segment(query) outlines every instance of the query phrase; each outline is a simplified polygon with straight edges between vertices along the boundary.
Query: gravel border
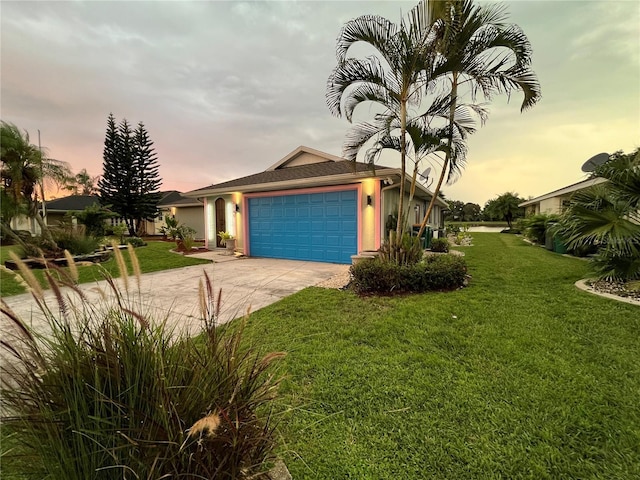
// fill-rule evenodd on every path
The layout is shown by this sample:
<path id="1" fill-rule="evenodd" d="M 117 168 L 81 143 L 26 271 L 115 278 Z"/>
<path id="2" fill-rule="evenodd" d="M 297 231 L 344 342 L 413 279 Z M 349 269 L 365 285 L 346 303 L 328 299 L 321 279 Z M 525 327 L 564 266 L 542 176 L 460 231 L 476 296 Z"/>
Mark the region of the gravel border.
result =
<path id="1" fill-rule="evenodd" d="M 629 304 L 640 306 L 640 300 L 628 297 L 625 297 L 611 293 L 605 292 L 598 290 L 588 283 L 593 280 L 587 279 L 582 279 L 575 282 L 575 286 L 581 290 L 593 294 L 603 297 Z"/>
<path id="2" fill-rule="evenodd" d="M 325 288 L 342 289 L 350 283 L 351 279 L 349 268 L 347 268 L 344 272 L 337 274 L 330 278 L 315 285 L 318 287 Z"/>

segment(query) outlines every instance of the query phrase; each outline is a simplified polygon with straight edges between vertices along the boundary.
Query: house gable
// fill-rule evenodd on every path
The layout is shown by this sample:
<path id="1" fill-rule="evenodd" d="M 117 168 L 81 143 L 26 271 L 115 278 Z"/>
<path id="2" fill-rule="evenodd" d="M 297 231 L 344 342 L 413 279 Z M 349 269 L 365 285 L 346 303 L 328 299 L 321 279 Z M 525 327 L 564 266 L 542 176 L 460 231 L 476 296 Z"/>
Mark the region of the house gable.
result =
<path id="1" fill-rule="evenodd" d="M 299 146 L 299 147 L 265 170 L 268 171 L 272 171 L 280 169 L 326 162 L 339 162 L 345 159 L 335 156 L 304 146 Z"/>

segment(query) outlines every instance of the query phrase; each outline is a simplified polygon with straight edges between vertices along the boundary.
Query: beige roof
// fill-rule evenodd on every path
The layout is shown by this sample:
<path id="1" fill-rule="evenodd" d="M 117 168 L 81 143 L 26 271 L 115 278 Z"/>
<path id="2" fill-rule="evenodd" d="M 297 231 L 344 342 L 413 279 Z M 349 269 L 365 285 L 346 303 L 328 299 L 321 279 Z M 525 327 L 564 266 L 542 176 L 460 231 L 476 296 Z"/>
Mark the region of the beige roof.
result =
<path id="1" fill-rule="evenodd" d="M 520 204 L 519 207 L 524 207 L 538 203 L 544 200 L 568 194 L 586 188 L 606 182 L 606 179 L 599 177 L 591 178 L 562 188 L 529 200 Z"/>

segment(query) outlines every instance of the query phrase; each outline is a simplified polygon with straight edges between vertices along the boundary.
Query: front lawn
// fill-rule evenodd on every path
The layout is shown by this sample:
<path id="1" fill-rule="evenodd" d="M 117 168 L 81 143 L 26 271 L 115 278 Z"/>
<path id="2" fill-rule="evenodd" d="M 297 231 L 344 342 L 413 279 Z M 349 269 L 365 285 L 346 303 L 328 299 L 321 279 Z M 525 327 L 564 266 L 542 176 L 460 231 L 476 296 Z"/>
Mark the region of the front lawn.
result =
<path id="1" fill-rule="evenodd" d="M 450 293 L 433 293 L 392 298 L 358 297 L 351 293 L 311 287 L 252 315 L 250 333 L 266 348 L 290 352 L 281 366 L 286 376 L 278 406 L 284 413 L 280 454 L 296 479 L 352 478 L 357 479 L 613 478 L 622 479 L 640 478 L 640 341 L 640 308 L 591 295 L 575 288 L 573 284 L 588 272 L 584 261 L 564 257 L 527 244 L 513 235 L 473 234 L 475 246 L 463 249 L 473 278 L 468 288 Z"/>
<path id="2" fill-rule="evenodd" d="M 174 242 L 149 241 L 146 246 L 136 248 L 136 254 L 139 260 L 142 273 L 146 273 L 207 263 L 211 261 L 199 259 L 170 252 L 175 246 Z M 86 283 L 104 279 L 100 269 L 105 268 L 114 278 L 119 276 L 118 268 L 114 258 L 112 258 L 106 262 L 96 265 L 88 266 L 79 268 L 79 283 Z M 25 288 L 16 281 L 13 275 L 5 271 L 0 271 L 0 296 L 7 296 L 26 292 Z M 14 246 L 1 246 L 0 251 L 0 260 L 3 266 L 5 260 L 9 259 L 9 251 L 18 248 Z M 43 279 L 42 270 L 33 270 L 37 277 L 41 280 Z M 123 249 L 123 255 L 128 263 L 128 252 Z"/>

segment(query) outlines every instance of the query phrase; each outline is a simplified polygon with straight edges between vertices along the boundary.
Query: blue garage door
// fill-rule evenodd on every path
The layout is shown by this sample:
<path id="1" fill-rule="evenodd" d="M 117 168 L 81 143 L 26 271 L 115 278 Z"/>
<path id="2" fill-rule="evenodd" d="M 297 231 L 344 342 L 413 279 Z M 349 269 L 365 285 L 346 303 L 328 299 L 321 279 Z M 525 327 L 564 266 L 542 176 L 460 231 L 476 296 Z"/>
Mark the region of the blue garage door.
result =
<path id="1" fill-rule="evenodd" d="M 248 199 L 250 255 L 255 256 L 340 263 L 351 263 L 350 256 L 357 253 L 357 190 L 252 198 Z"/>

